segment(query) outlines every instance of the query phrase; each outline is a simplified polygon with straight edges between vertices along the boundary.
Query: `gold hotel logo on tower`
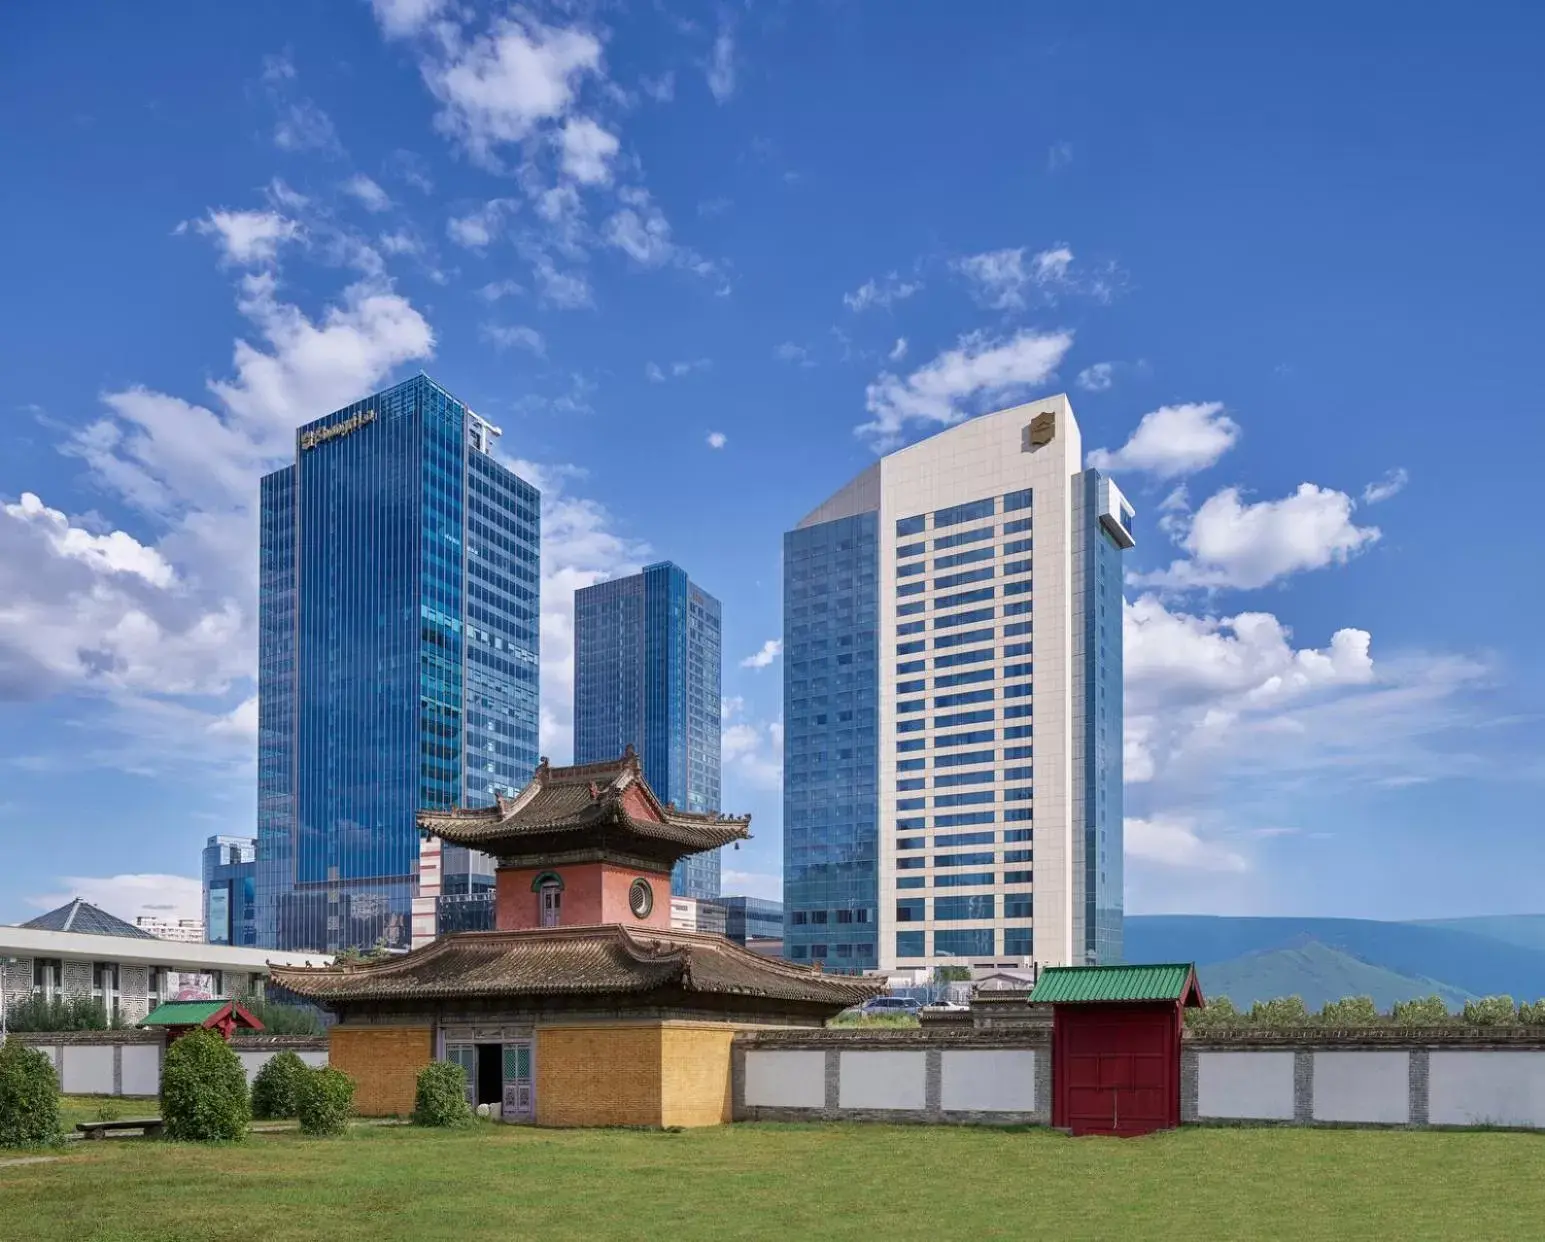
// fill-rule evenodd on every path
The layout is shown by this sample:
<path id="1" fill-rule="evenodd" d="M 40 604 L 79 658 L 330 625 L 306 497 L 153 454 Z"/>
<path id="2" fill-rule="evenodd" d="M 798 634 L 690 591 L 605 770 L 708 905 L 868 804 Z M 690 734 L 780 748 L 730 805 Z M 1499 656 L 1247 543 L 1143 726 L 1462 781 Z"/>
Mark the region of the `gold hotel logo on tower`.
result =
<path id="1" fill-rule="evenodd" d="M 376 412 L 372 409 L 351 416 L 343 421 L 323 428 L 303 432 L 300 438 L 300 447 L 302 451 L 308 451 L 325 442 L 347 435 L 376 420 Z"/>

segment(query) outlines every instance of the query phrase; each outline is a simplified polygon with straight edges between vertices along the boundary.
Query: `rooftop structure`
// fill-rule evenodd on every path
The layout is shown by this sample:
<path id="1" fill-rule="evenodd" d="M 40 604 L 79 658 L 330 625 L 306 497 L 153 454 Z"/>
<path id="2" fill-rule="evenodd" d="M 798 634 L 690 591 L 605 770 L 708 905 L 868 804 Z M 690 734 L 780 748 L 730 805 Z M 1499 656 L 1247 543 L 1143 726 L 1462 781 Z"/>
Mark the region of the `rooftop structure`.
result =
<path id="1" fill-rule="evenodd" d="M 18 926 L 35 930 L 144 939 L 155 938 L 150 931 L 120 919 L 78 897 L 66 904 L 23 923 Z"/>

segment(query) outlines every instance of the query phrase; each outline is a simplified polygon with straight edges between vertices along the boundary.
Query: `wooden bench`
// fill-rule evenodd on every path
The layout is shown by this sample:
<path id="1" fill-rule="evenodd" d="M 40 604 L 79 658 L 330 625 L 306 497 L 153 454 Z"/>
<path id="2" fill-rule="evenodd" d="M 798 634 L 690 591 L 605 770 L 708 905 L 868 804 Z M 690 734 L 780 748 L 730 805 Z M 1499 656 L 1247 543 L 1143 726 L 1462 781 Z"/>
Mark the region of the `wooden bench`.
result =
<path id="1" fill-rule="evenodd" d="M 103 1140 L 109 1132 L 141 1130 L 145 1137 L 160 1137 L 164 1122 L 157 1118 L 106 1121 L 84 1122 L 77 1123 L 76 1128 L 88 1140 Z"/>

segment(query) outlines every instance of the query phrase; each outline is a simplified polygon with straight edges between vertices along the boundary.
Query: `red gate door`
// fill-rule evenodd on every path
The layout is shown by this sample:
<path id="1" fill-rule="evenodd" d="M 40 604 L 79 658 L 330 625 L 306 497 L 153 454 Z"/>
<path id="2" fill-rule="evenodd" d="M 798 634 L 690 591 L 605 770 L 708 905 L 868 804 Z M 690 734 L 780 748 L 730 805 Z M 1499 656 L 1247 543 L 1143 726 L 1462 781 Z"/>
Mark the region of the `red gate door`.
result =
<path id="1" fill-rule="evenodd" d="M 1059 1016 L 1054 1053 L 1057 1082 L 1055 1088 L 1061 1123 L 1076 1135 L 1093 1134 L 1135 1136 L 1175 1126 L 1173 1101 L 1178 1104 L 1178 1049 L 1175 1045 L 1172 1014 L 1166 1010 L 1108 1008 L 1071 1008 Z"/>

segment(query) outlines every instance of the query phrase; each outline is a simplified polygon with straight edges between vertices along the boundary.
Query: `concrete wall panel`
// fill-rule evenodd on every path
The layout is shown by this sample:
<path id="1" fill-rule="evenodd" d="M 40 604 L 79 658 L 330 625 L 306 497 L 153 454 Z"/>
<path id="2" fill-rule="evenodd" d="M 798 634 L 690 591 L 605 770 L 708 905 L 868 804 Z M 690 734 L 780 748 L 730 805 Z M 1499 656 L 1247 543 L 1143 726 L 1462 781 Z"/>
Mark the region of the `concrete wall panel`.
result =
<path id="1" fill-rule="evenodd" d="M 1198 1118 L 1277 1120 L 1291 1121 L 1294 1116 L 1294 1053 L 1290 1051 L 1256 1051 L 1224 1052 L 1202 1051 L 1198 1057 Z"/>
<path id="2" fill-rule="evenodd" d="M 1313 1118 L 1317 1121 L 1405 1124 L 1410 1120 L 1409 1051 L 1316 1051 L 1314 1055 Z"/>
<path id="3" fill-rule="evenodd" d="M 114 1094 L 114 1050 L 112 1046 L 92 1045 L 64 1045 L 63 1053 L 62 1091 L 67 1094 Z"/>
<path id="4" fill-rule="evenodd" d="M 1428 1120 L 1433 1125 L 1494 1125 L 1545 1128 L 1545 1051 L 1434 1051 L 1430 1053 Z"/>
<path id="5" fill-rule="evenodd" d="M 882 1110 L 923 1110 L 926 1099 L 926 1052 L 845 1051 L 840 1054 L 839 1108 L 843 1109 Z"/>
<path id="6" fill-rule="evenodd" d="M 745 1056 L 745 1082 L 744 1103 L 749 1107 L 823 1108 L 825 1100 L 825 1069 L 826 1053 L 822 1051 L 768 1051 L 748 1050 Z"/>
<path id="7" fill-rule="evenodd" d="M 121 1081 L 121 1093 L 126 1096 L 155 1096 L 159 1094 L 160 1080 L 160 1049 L 153 1045 L 125 1045 L 122 1050 Z"/>
<path id="8" fill-rule="evenodd" d="M 985 1111 L 1032 1112 L 1036 1109 L 1035 1086 L 1035 1050 L 1002 1049 L 997 1050 L 963 1051 L 946 1050 L 942 1054 L 941 1108 L 946 1111 Z"/>

